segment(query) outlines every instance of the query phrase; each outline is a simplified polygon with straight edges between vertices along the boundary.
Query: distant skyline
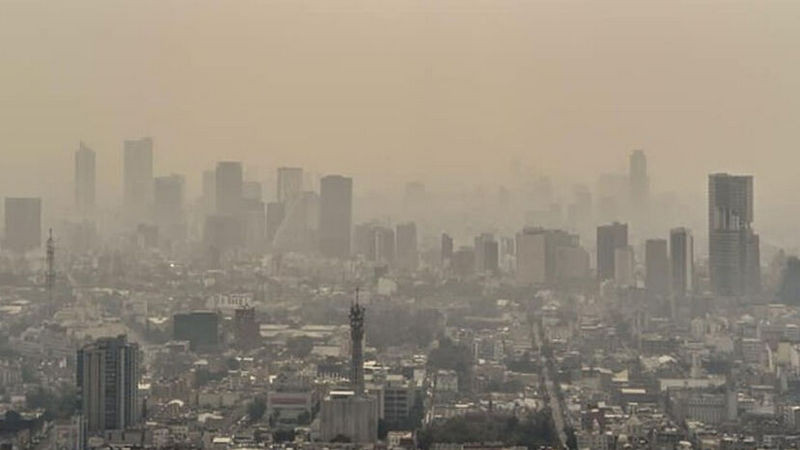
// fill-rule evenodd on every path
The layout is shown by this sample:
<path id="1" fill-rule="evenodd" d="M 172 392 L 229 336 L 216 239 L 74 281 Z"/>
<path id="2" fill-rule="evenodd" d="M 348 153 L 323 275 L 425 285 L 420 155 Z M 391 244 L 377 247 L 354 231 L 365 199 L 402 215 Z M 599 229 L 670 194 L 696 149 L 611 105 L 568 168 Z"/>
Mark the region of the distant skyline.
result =
<path id="1" fill-rule="evenodd" d="M 713 1 L 643 2 L 628 1 L 522 2 L 509 0 L 371 1 L 326 2 L 321 0 L 256 2 L 156 1 L 113 3 L 97 0 L 67 2 L 34 1 L 0 2 L 0 96 L 5 107 L 0 110 L 0 196 L 35 196 L 70 201 L 73 154 L 81 140 L 97 152 L 99 205 L 121 198 L 122 140 L 153 136 L 155 176 L 177 173 L 186 175 L 188 199 L 198 197 L 201 173 L 222 160 L 242 160 L 246 171 L 272 180 L 275 166 L 298 166 L 317 174 L 354 176 L 357 195 L 374 190 L 401 191 L 406 181 L 421 180 L 433 191 L 477 184 L 515 186 L 514 170 L 551 176 L 560 186 L 578 182 L 592 186 L 602 172 L 626 173 L 629 152 L 640 147 L 647 152 L 652 195 L 674 191 L 705 207 L 706 176 L 715 172 L 754 174 L 758 226 L 768 240 L 771 228 L 787 227 L 800 217 L 798 135 L 800 116 L 800 66 L 795 47 L 800 38 L 800 2 Z"/>

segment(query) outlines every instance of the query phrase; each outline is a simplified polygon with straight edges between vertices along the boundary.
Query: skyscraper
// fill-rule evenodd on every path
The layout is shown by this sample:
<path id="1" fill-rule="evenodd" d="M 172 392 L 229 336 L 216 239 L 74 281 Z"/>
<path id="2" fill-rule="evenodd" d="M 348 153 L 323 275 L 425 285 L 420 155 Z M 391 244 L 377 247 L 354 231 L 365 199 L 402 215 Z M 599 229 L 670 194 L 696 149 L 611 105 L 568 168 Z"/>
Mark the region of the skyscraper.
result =
<path id="1" fill-rule="evenodd" d="M 81 408 L 85 431 L 90 434 L 98 434 L 108 430 L 122 430 L 139 424 L 141 420 L 141 412 L 138 385 L 140 378 L 140 357 L 138 344 L 128 342 L 125 334 L 115 338 L 107 337 L 86 345 L 78 351 L 76 377 L 81 399 Z"/>
<path id="2" fill-rule="evenodd" d="M 137 220 L 142 218 L 152 200 L 153 178 L 153 140 L 149 137 L 125 141 L 123 151 L 123 202 L 129 216 Z"/>
<path id="3" fill-rule="evenodd" d="M 474 241 L 476 270 L 481 273 L 487 272 L 494 273 L 498 272 L 499 268 L 499 245 L 494 235 L 490 233 L 483 233 L 476 237 Z"/>
<path id="4" fill-rule="evenodd" d="M 446 233 L 442 233 L 441 238 L 441 253 L 440 257 L 441 259 L 441 263 L 443 267 L 449 267 L 450 263 L 453 256 L 454 247 L 453 239 L 450 235 Z"/>
<path id="5" fill-rule="evenodd" d="M 216 213 L 216 206 L 215 202 L 216 196 L 216 175 L 215 170 L 207 170 L 203 172 L 202 179 L 202 200 L 203 210 L 206 215 Z"/>
<path id="6" fill-rule="evenodd" d="M 217 163 L 215 175 L 215 194 L 216 210 L 218 214 L 234 216 L 238 217 L 242 210 L 243 176 L 242 166 L 241 162 L 224 161 Z"/>
<path id="7" fill-rule="evenodd" d="M 670 281 L 670 269 L 668 255 L 667 241 L 664 239 L 651 239 L 646 241 L 645 246 L 645 267 L 646 271 L 645 288 L 649 294 L 659 296 L 665 296 L 669 293 Z"/>
<path id="8" fill-rule="evenodd" d="M 677 296 L 684 296 L 692 292 L 694 274 L 693 257 L 694 253 L 693 248 L 694 244 L 692 234 L 690 230 L 686 228 L 675 228 L 670 231 L 670 249 L 672 288 L 672 293 Z"/>
<path id="9" fill-rule="evenodd" d="M 41 198 L 5 198 L 5 230 L 4 247 L 14 252 L 23 253 L 38 248 L 41 244 Z"/>
<path id="10" fill-rule="evenodd" d="M 320 222 L 320 199 L 318 193 L 311 191 L 303 191 L 293 201 L 283 204 L 285 208 L 283 219 L 276 231 L 272 242 L 273 250 L 280 252 L 293 252 L 306 253 L 318 251 L 318 229 Z"/>
<path id="11" fill-rule="evenodd" d="M 262 187 L 261 183 L 254 181 L 245 181 L 243 185 L 242 197 L 246 200 L 256 200 L 260 201 L 263 200 L 263 196 Z"/>
<path id="12" fill-rule="evenodd" d="M 185 237 L 185 224 L 183 207 L 184 199 L 184 176 L 174 174 L 168 176 L 156 177 L 154 183 L 154 215 L 156 226 L 158 224 L 159 234 L 168 238 L 178 240 Z"/>
<path id="13" fill-rule="evenodd" d="M 416 224 L 413 222 L 406 223 L 397 225 L 396 230 L 396 260 L 398 268 L 411 271 L 416 270 L 419 262 L 418 251 L 418 241 Z"/>
<path id="14" fill-rule="evenodd" d="M 337 175 L 329 175 L 321 179 L 320 188 L 319 240 L 320 250 L 324 256 L 338 258 L 346 258 L 350 252 L 352 209 L 352 179 Z"/>
<path id="15" fill-rule="evenodd" d="M 647 171 L 647 159 L 643 150 L 636 150 L 631 153 L 629 161 L 630 200 L 634 215 L 638 217 L 643 217 L 647 212 L 649 196 L 649 179 Z"/>
<path id="16" fill-rule="evenodd" d="M 596 244 L 597 246 L 597 277 L 601 281 L 615 278 L 615 250 L 628 247 L 628 224 L 615 223 L 598 227 Z"/>
<path id="17" fill-rule="evenodd" d="M 75 199 L 77 211 L 83 215 L 89 214 L 94 210 L 95 204 L 96 180 L 96 169 L 95 152 L 89 148 L 82 142 L 79 143 L 79 148 L 75 153 Z"/>
<path id="18" fill-rule="evenodd" d="M 517 259 L 516 280 L 519 285 L 552 284 L 558 281 L 572 277 L 573 268 L 566 265 L 577 263 L 577 267 L 584 265 L 574 257 L 580 254 L 579 237 L 562 230 L 554 230 L 539 228 L 526 228 L 516 235 Z M 576 252 L 564 252 L 564 249 L 572 249 Z M 559 268 L 559 262 L 566 264 Z"/>
<path id="19" fill-rule="evenodd" d="M 244 237 L 244 242 L 247 247 L 253 249 L 263 249 L 265 244 L 266 230 L 266 208 L 264 202 L 259 199 L 249 198 L 243 199 L 243 208 L 242 217 Z"/>
<path id="20" fill-rule="evenodd" d="M 285 204 L 280 202 L 269 202 L 266 207 L 266 240 L 269 245 L 272 245 L 275 237 L 280 226 L 284 219 L 286 212 Z"/>
<path id="21" fill-rule="evenodd" d="M 759 236 L 751 229 L 754 218 L 753 197 L 753 176 L 738 176 L 721 173 L 709 175 L 709 265 L 712 289 L 717 295 L 728 296 L 738 296 L 760 292 L 761 282 L 759 244 Z"/>
<path id="22" fill-rule="evenodd" d="M 303 169 L 295 167 L 281 167 L 277 169 L 277 201 L 283 203 L 291 202 L 296 199 L 303 190 Z"/>
<path id="23" fill-rule="evenodd" d="M 619 247 L 614 249 L 614 281 L 619 286 L 634 286 L 635 282 L 634 275 L 634 268 L 635 264 L 633 247 L 629 246 Z"/>
<path id="24" fill-rule="evenodd" d="M 401 239 L 396 239 L 395 231 L 390 227 L 371 222 L 357 225 L 354 230 L 354 238 L 353 253 L 364 256 L 369 261 L 378 263 L 382 265 L 388 265 L 396 262 L 397 250 L 396 244 L 401 243 L 410 245 L 413 243 L 410 235 L 411 229 L 405 229 L 404 232 L 408 235 Z"/>

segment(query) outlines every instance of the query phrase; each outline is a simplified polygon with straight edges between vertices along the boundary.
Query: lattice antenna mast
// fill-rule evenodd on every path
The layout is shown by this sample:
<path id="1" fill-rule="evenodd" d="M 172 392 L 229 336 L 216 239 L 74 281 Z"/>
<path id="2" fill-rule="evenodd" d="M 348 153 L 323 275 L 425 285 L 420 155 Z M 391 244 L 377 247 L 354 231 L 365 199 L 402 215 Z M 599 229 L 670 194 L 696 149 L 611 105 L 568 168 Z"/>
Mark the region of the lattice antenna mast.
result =
<path id="1" fill-rule="evenodd" d="M 55 264 L 55 246 L 53 236 L 52 227 L 49 231 L 49 236 L 46 245 L 47 271 L 45 276 L 46 286 L 48 293 L 48 299 L 51 304 L 53 300 L 56 277 Z"/>
<path id="2" fill-rule="evenodd" d="M 362 396 L 365 391 L 364 386 L 363 349 L 364 327 L 364 307 L 359 304 L 359 295 L 360 289 L 356 288 L 355 299 L 351 306 L 349 315 L 351 332 L 351 384 L 356 396 Z"/>

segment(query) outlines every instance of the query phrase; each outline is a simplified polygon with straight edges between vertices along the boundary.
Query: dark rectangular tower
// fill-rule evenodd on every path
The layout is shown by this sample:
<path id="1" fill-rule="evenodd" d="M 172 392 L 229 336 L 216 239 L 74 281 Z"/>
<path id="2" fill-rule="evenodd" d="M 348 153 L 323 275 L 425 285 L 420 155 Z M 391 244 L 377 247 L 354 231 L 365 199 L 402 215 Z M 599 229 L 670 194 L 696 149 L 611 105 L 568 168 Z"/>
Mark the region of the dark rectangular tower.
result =
<path id="1" fill-rule="evenodd" d="M 345 258 L 349 256 L 351 248 L 352 194 L 352 179 L 337 175 L 329 175 L 321 179 L 320 188 L 319 235 L 319 244 L 322 255 L 333 258 Z"/>
<path id="2" fill-rule="evenodd" d="M 598 227 L 596 244 L 597 248 L 597 277 L 601 281 L 615 278 L 615 250 L 628 247 L 628 224 L 615 223 Z"/>
<path id="3" fill-rule="evenodd" d="M 753 177 L 731 175 L 722 173 L 709 175 L 709 267 L 712 290 L 719 296 L 738 296 L 759 293 L 761 286 L 759 238 L 752 228 L 754 217 Z"/>
<path id="4" fill-rule="evenodd" d="M 96 163 L 95 152 L 89 148 L 81 141 L 79 147 L 75 154 L 75 196 L 76 208 L 79 214 L 83 215 L 87 215 L 92 213 L 95 207 L 96 185 Z"/>

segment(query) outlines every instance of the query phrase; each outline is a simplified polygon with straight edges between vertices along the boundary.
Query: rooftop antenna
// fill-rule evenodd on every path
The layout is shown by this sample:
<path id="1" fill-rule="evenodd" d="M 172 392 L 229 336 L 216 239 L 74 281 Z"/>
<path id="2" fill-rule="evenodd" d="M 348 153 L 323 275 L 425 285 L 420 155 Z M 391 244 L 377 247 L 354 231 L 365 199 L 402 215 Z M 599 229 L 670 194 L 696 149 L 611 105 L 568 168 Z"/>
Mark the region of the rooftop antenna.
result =
<path id="1" fill-rule="evenodd" d="M 356 288 L 354 303 L 351 306 L 349 315 L 351 332 L 351 384 L 354 391 L 355 395 L 361 397 L 364 393 L 363 343 L 364 333 L 364 307 L 359 304 L 359 299 L 360 287 Z"/>
<path id="2" fill-rule="evenodd" d="M 45 278 L 49 304 L 52 305 L 53 299 L 56 276 L 55 265 L 55 248 L 52 229 L 51 227 L 49 230 L 49 236 L 46 245 L 47 271 Z"/>

